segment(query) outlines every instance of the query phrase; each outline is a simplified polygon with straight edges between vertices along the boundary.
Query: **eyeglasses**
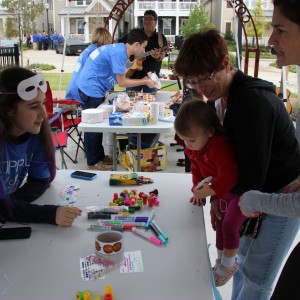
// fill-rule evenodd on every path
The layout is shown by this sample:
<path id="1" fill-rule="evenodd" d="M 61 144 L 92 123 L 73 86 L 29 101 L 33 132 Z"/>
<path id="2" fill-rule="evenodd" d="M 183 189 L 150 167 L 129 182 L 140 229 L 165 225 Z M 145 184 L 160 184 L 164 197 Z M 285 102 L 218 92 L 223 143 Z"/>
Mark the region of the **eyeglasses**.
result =
<path id="1" fill-rule="evenodd" d="M 210 75 L 196 82 L 190 82 L 188 79 L 186 82 L 186 87 L 190 89 L 196 89 L 197 87 L 197 86 L 205 84 L 206 82 L 212 79 L 215 73 L 214 70 Z"/>
<path id="2" fill-rule="evenodd" d="M 143 20 L 146 21 L 156 21 L 156 19 L 149 17 L 144 17 Z"/>
<path id="3" fill-rule="evenodd" d="M 26 101 L 34 99 L 38 94 L 38 89 L 39 89 L 44 93 L 46 93 L 47 89 L 47 85 L 42 75 L 38 74 L 36 75 L 31 77 L 20 82 L 17 87 L 17 92 L 1 92 L 0 90 L 0 94 L 18 94 L 20 98 Z"/>

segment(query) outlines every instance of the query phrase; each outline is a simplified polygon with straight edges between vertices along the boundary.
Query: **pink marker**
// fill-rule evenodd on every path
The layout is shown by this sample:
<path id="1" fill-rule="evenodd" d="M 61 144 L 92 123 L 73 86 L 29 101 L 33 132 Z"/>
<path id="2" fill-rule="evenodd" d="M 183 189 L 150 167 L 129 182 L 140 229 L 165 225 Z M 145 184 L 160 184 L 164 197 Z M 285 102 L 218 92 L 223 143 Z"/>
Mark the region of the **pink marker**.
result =
<path id="1" fill-rule="evenodd" d="M 158 245 L 156 246 L 160 246 L 162 245 L 162 241 L 153 236 L 152 236 L 145 232 L 141 230 L 136 228 L 137 227 L 133 227 L 132 229 L 132 233 L 133 232 L 142 237 L 143 237 L 148 240 L 154 244 Z"/>

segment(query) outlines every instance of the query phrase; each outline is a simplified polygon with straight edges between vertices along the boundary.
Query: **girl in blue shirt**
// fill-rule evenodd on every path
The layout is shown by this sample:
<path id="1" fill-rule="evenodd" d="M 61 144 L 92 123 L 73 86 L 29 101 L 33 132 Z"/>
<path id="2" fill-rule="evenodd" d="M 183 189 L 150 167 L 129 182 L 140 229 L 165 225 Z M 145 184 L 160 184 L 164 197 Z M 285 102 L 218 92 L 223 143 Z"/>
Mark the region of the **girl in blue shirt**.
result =
<path id="1" fill-rule="evenodd" d="M 47 89 L 46 83 L 42 76 L 24 68 L 16 67 L 11 67 L 0 72 L 0 118 L 0 213 L 2 221 L 7 219 L 19 222 L 40 222 L 60 225 L 65 226 L 71 226 L 74 220 L 81 212 L 78 208 L 50 205 L 36 205 L 31 203 L 43 194 L 55 177 L 55 150 L 52 142 L 51 131 L 48 123 L 46 111 L 44 106 L 45 102 L 45 93 Z"/>

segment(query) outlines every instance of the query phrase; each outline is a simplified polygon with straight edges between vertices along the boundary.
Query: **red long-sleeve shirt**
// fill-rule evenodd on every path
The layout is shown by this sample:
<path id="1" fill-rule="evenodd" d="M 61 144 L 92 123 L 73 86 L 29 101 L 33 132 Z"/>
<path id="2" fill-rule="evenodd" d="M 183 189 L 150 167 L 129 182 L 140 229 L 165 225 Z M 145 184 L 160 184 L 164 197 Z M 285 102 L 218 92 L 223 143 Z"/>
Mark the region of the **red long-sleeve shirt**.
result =
<path id="1" fill-rule="evenodd" d="M 192 151 L 186 147 L 185 151 L 192 163 L 191 172 L 192 170 L 193 186 L 192 191 L 200 181 L 209 176 L 213 176 L 211 187 L 215 192 L 218 197 L 222 197 L 222 195 L 228 192 L 236 185 L 238 178 L 238 168 L 235 156 L 235 152 L 230 138 L 227 135 L 223 134 L 221 135 L 212 137 L 207 145 L 202 149 L 198 151 Z"/>

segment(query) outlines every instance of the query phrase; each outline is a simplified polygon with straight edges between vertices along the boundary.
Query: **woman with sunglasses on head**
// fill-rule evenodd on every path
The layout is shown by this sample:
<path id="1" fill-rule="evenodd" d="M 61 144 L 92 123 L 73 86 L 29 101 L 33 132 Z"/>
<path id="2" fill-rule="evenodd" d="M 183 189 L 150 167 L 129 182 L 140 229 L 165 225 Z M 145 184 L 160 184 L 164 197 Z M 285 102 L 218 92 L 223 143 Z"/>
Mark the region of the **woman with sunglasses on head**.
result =
<path id="1" fill-rule="evenodd" d="M 74 100 L 74 99 L 82 104 L 82 101 L 79 95 L 78 90 L 77 81 L 84 65 L 87 59 L 92 52 L 99 47 L 104 45 L 111 44 L 112 42 L 112 37 L 108 30 L 104 28 L 99 27 L 94 30 L 92 34 L 92 44 L 87 47 L 80 55 L 76 63 L 75 68 L 73 72 L 72 77 L 68 85 L 65 98 L 68 99 Z"/>
<path id="2" fill-rule="evenodd" d="M 300 45 L 300 0 L 274 0 L 274 9 L 272 22 L 273 30 L 268 43 L 273 46 L 277 57 L 277 66 L 286 66 L 295 64 L 300 65 L 300 55 L 299 51 Z M 262 193 L 258 191 L 249 191 L 242 195 L 239 204 L 244 215 L 248 217 L 255 217 L 261 212 L 280 216 L 284 216 L 292 218 L 300 218 L 300 180 L 298 179 L 289 186 L 288 192 L 298 191 L 296 193 L 272 194 Z M 287 299 L 295 299 L 299 298 L 298 283 L 298 273 L 300 261 L 300 244 L 299 242 L 290 255 L 283 269 L 271 298 L 272 300 Z"/>
<path id="3" fill-rule="evenodd" d="M 29 70 L 18 67 L 11 67 L 0 72 L 0 210 L 2 218 L 18 222 L 24 222 L 47 223 L 65 226 L 71 226 L 74 220 L 81 212 L 78 208 L 50 205 L 36 205 L 31 203 L 43 194 L 55 177 L 55 151 L 45 108 L 45 93 L 47 89 L 46 83 L 42 76 L 36 74 Z"/>
<path id="4" fill-rule="evenodd" d="M 238 182 L 231 192 L 235 194 L 242 194 L 247 191 L 254 189 L 265 192 L 280 192 L 300 174 L 300 159 L 299 146 L 295 136 L 295 129 L 283 103 L 276 96 L 275 87 L 272 83 L 246 75 L 241 71 L 233 68 L 229 56 L 226 42 L 217 30 L 208 30 L 193 35 L 185 41 L 179 53 L 175 66 L 176 73 L 187 79 L 188 87 L 195 89 L 212 102 L 222 97 L 225 114 L 223 125 L 232 139 L 236 152 L 239 176 Z M 237 258 L 239 270 L 234 274 L 232 299 L 236 300 L 253 299 L 267 299 L 271 296 L 274 282 L 283 261 L 298 231 L 300 220 L 272 215 L 264 215 L 261 220 L 259 232 L 255 239 L 248 236 L 243 236 L 240 241 L 240 246 Z M 211 221 L 214 228 L 217 219 L 221 218 L 219 205 L 218 201 L 211 201 Z"/>

